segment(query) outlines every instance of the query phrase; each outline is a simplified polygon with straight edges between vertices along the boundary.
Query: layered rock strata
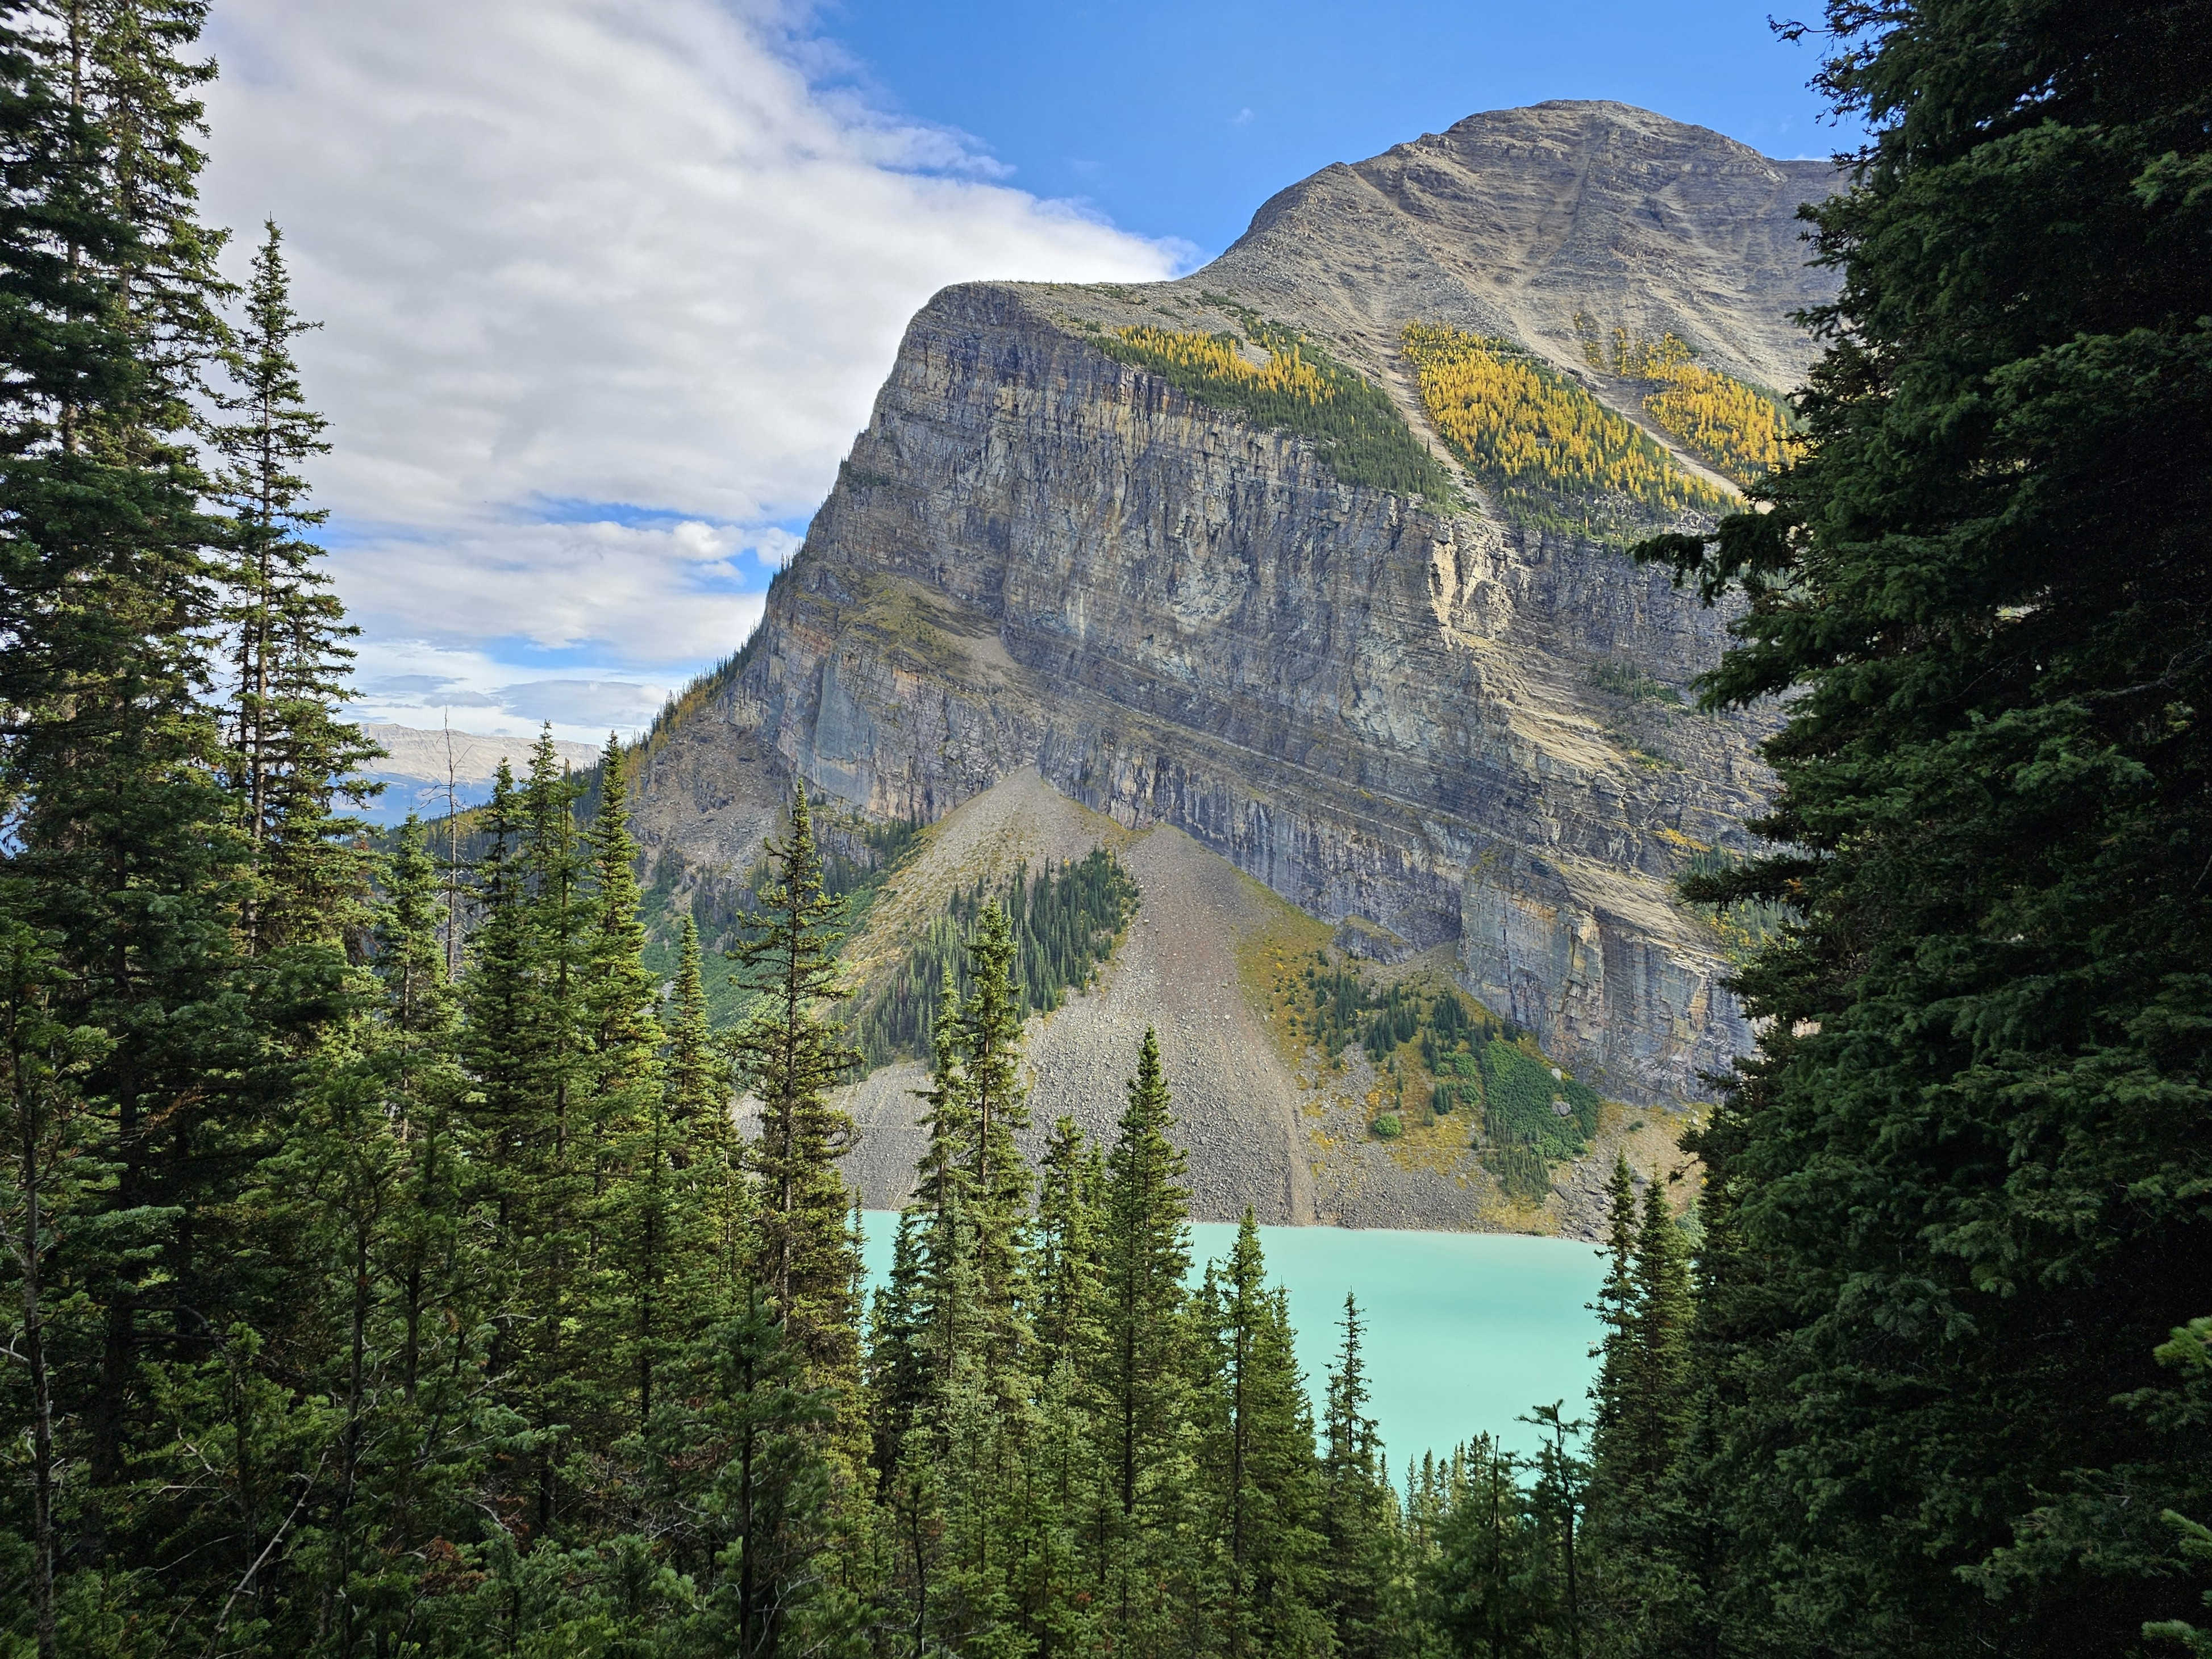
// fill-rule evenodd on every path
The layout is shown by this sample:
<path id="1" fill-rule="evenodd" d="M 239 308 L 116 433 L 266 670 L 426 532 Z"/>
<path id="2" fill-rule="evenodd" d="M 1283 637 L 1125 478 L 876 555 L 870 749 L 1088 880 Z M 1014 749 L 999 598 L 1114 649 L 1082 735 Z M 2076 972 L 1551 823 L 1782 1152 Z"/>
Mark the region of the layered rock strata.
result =
<path id="1" fill-rule="evenodd" d="M 1592 324 L 1680 334 L 1719 368 L 1771 385 L 1791 381 L 1808 353 L 1790 313 L 1821 295 L 1797 256 L 1794 210 L 1828 182 L 1825 165 L 1771 162 L 1721 137 L 1614 105 L 1557 105 L 1480 117 L 1357 167 L 1332 168 L 1268 203 L 1237 246 L 1189 279 L 1137 289 L 973 283 L 942 292 L 913 320 L 873 411 L 742 660 L 651 752 L 639 817 L 645 836 L 699 865 L 747 862 L 791 775 L 866 813 L 932 820 L 1028 765 L 1063 793 L 1133 828 L 1174 825 L 1314 915 L 1416 951 L 1449 945 L 1468 989 L 1626 1099 L 1682 1100 L 1747 1042 L 1716 933 L 1674 899 L 1671 883 L 1696 848 L 1736 846 L 1765 790 L 1755 719 L 1705 717 L 1675 700 L 1723 647 L 1724 621 L 1613 550 L 1510 523 L 1465 479 L 1462 507 L 1342 484 L 1314 443 L 1250 425 L 1101 351 L 1099 331 L 1134 323 L 1210 331 L 1239 305 L 1303 331 L 1391 393 L 1418 434 L 1429 432 L 1395 342 L 1407 321 L 1443 322 L 1516 338 L 1638 420 L 1635 402 L 1584 362 L 1578 341 Z"/>

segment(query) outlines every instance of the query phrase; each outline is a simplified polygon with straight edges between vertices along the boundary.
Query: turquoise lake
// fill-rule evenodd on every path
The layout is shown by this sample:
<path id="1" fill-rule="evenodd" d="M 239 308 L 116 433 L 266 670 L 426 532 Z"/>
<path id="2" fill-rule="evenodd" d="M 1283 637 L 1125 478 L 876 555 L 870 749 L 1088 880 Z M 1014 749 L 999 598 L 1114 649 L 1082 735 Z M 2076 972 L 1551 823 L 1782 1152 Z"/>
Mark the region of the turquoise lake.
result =
<path id="1" fill-rule="evenodd" d="M 1318 1408 L 1347 1289 L 1357 1297 L 1365 1326 L 1364 1346 L 1372 1397 L 1369 1410 L 1380 1426 L 1394 1474 L 1402 1477 L 1407 1460 L 1486 1431 L 1523 1451 L 1535 1449 L 1535 1431 L 1516 1419 L 1534 1405 L 1564 1400 L 1568 1418 L 1587 1417 L 1585 1392 L 1594 1375 L 1595 1316 L 1587 1310 L 1602 1279 L 1603 1257 L 1592 1245 L 1521 1236 L 1275 1226 L 1260 1230 L 1271 1283 L 1287 1287 L 1300 1358 Z M 871 1211 L 866 1218 L 867 1267 L 872 1281 L 888 1273 L 896 1212 Z M 1206 1260 L 1225 1255 L 1237 1231 L 1230 1224 L 1199 1224 L 1193 1226 L 1195 1277 Z"/>

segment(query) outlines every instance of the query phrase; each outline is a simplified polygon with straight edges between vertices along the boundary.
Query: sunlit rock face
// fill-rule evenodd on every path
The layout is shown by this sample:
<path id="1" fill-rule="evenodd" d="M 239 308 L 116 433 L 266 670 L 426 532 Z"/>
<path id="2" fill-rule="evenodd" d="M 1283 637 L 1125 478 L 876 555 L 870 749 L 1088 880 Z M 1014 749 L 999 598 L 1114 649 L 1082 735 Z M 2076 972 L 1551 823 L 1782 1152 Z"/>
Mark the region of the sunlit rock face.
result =
<path id="1" fill-rule="evenodd" d="M 1580 339 L 1595 324 L 1680 337 L 1716 368 L 1771 388 L 1792 386 L 1811 352 L 1791 313 L 1825 297 L 1819 275 L 1803 270 L 1796 207 L 1829 187 L 1826 164 L 1771 161 L 1717 135 L 1613 104 L 1560 104 L 1480 116 L 1355 167 L 1334 167 L 1269 201 L 1238 245 L 1190 278 L 1133 289 L 973 283 L 942 292 L 913 320 L 875 408 L 740 665 L 653 750 L 639 815 L 646 837 L 702 866 L 750 863 L 790 777 L 866 813 L 933 820 L 1023 768 L 1130 827 L 1172 824 L 1320 919 L 1364 924 L 1407 952 L 1447 946 L 1466 988 L 1627 1099 L 1683 1100 L 1748 1041 L 1713 930 L 1674 899 L 1672 881 L 1698 848 L 1737 848 L 1769 782 L 1754 754 L 1761 718 L 1696 714 L 1688 684 L 1723 649 L 1726 621 L 1614 550 L 1513 525 L 1466 481 L 1460 507 L 1340 483 L 1316 446 L 1203 404 L 1099 349 L 1100 333 L 1135 324 L 1205 332 L 1234 304 L 1304 331 L 1389 392 L 1416 433 L 1433 438 L 1397 344 L 1407 322 L 1437 322 L 1515 339 L 1634 419 L 1634 399 L 1587 365 Z"/>

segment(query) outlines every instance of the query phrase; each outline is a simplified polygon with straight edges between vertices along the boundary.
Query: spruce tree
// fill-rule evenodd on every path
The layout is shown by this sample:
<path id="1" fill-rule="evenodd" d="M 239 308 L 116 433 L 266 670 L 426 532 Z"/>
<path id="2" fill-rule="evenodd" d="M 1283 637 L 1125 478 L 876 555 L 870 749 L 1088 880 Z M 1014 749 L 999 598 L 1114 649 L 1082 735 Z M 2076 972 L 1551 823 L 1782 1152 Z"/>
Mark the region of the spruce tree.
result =
<path id="1" fill-rule="evenodd" d="M 1017 1324 L 1024 1297 L 1022 1244 L 1029 1215 L 1031 1179 L 1016 1138 L 1029 1124 L 1025 1095 L 1018 1078 L 1023 1005 L 1012 979 L 1015 948 L 1005 908 L 994 903 L 984 906 L 969 946 L 970 992 L 959 1006 L 955 1024 L 960 1065 L 958 1077 L 973 1145 L 967 1153 L 970 1173 L 969 1216 L 974 1232 L 973 1272 L 980 1298 L 977 1314 L 989 1352 L 986 1364 L 995 1376 L 1013 1364 L 1024 1339 Z"/>
<path id="2" fill-rule="evenodd" d="M 221 355 L 232 385 L 215 400 L 227 416 L 209 431 L 210 447 L 222 465 L 213 485 L 230 519 L 222 576 L 231 686 L 227 768 L 257 873 L 242 909 L 247 948 L 258 952 L 296 939 L 331 938 L 344 927 L 366 882 L 359 855 L 345 841 L 361 829 L 334 815 L 335 797 L 365 798 L 374 788 L 351 775 L 375 752 L 356 727 L 336 718 L 353 654 L 346 641 L 359 631 L 345 623 L 310 534 L 328 515 L 311 505 L 301 467 L 327 448 L 324 419 L 307 406 L 291 343 L 313 326 L 294 313 L 278 227 L 268 222 L 245 292 L 244 318 Z"/>
<path id="3" fill-rule="evenodd" d="M 770 848 L 772 882 L 744 922 L 751 935 L 735 951 L 739 985 L 759 999 L 758 1010 L 737 1034 L 733 1048 L 747 1083 L 760 1103 L 760 1129 L 746 1156 L 760 1191 L 755 1219 L 754 1270 L 814 1382 L 850 1389 L 858 1380 L 854 1249 L 848 1218 L 850 1198 L 836 1161 L 852 1143 L 852 1120 L 828 1096 L 858 1062 L 830 1011 L 844 991 L 836 958 L 842 902 L 827 895 L 804 785 L 795 792 L 787 838 Z"/>
<path id="4" fill-rule="evenodd" d="M 604 1316 L 608 1352 L 617 1358 L 611 1385 L 628 1402 L 624 1413 L 641 1427 L 651 1417 L 657 1376 L 690 1336 L 691 1295 L 710 1236 L 683 1170 L 690 1161 L 660 1073 L 661 1027 L 656 1017 L 659 990 L 643 962 L 647 939 L 635 866 L 640 850 L 629 829 L 625 761 L 619 741 L 611 735 L 601 757 L 598 811 L 588 835 L 590 914 L 580 996 L 587 1037 L 588 1108 L 597 1152 L 596 1201 L 598 1245 L 605 1283 Z"/>
<path id="5" fill-rule="evenodd" d="M 2033 8 L 1919 0 L 1891 7 L 1832 4 L 1823 90 L 1869 137 L 1814 221 L 1816 255 L 1841 276 L 1839 296 L 1812 319 L 1826 348 L 1800 402 L 1808 452 L 1714 535 L 1651 548 L 1710 593 L 1740 587 L 1749 606 L 1711 692 L 1723 702 L 1785 694 L 1769 858 L 1696 890 L 1705 900 L 1757 896 L 1790 907 L 1796 921 L 1741 976 L 1761 1046 L 1698 1146 L 1739 1235 L 1723 1369 L 1746 1384 L 1727 1421 L 1750 1578 L 1789 1584 L 1759 1618 L 1793 1644 L 1895 1654 L 2120 1652 L 2146 1620 L 2187 1610 L 2185 1564 L 2144 1519 L 2164 1506 L 2200 1513 L 2212 1490 L 2182 1421 L 2188 1389 L 2153 1358 L 2166 1332 L 2200 1314 L 2212 1272 L 2212 1143 L 2205 1139 L 2212 795 L 2207 793 L 2212 503 L 2202 458 L 2212 446 L 2212 267 L 2204 260 L 2212 40 L 2191 5 Z"/>
<path id="6" fill-rule="evenodd" d="M 1325 1594 L 1322 1536 L 1316 1527 L 1322 1494 L 1310 1407 L 1297 1368 L 1284 1295 L 1267 1289 L 1256 1222 L 1248 1206 L 1228 1258 L 1209 1267 L 1200 1305 L 1207 1349 L 1200 1402 L 1204 1436 L 1200 1456 L 1200 1486 L 1209 1508 L 1208 1528 L 1222 1574 L 1212 1617 L 1220 1651 L 1231 1659 L 1328 1654 L 1334 1644 L 1321 1602 Z"/>
<path id="7" fill-rule="evenodd" d="M 1638 1218 L 1633 1175 L 1624 1152 L 1618 1152 L 1607 1186 L 1607 1272 L 1593 1308 L 1602 1331 L 1599 1346 L 1589 1352 L 1601 1364 L 1589 1392 L 1594 1408 L 1593 1455 L 1601 1465 L 1610 1461 L 1612 1432 L 1630 1386 L 1634 1361 L 1635 1302 L 1634 1260 Z"/>
<path id="8" fill-rule="evenodd" d="M 1619 1478 L 1632 1490 L 1650 1491 L 1666 1475 L 1678 1450 L 1689 1385 L 1689 1338 L 1692 1309 L 1686 1243 L 1659 1179 L 1646 1184 L 1634 1258 L 1635 1295 L 1630 1388 L 1616 1431 L 1621 1469 Z"/>
<path id="9" fill-rule="evenodd" d="M 1322 1490 L 1320 1528 L 1324 1545 L 1326 1603 L 1340 1649 L 1354 1659 L 1389 1655 L 1394 1645 L 1395 1509 L 1376 1422 L 1365 1414 L 1369 1400 L 1363 1344 L 1364 1328 L 1354 1295 L 1346 1292 L 1337 1357 L 1328 1377 L 1322 1471 Z"/>
<path id="10" fill-rule="evenodd" d="M 665 1042 L 662 1073 L 675 1160 L 701 1235 L 694 1277 L 701 1281 L 702 1306 L 722 1319 L 732 1316 L 743 1302 L 749 1273 L 751 1205 L 732 1110 L 731 1068 L 725 1046 L 711 1024 L 698 930 L 695 918 L 686 913 L 680 931 L 678 969 L 661 1015 Z"/>
<path id="11" fill-rule="evenodd" d="M 58 1248 L 78 1216 L 96 1212 L 105 1165 L 100 1158 L 96 1119 L 82 1091 L 83 1076 L 104 1042 L 101 1033 L 61 1024 L 52 1012 L 62 998 L 54 951 L 26 925 L 0 914 L 0 1109 L 3 1109 L 9 1179 L 5 1195 L 6 1251 L 20 1293 L 0 1324 L 9 1351 L 22 1365 L 20 1420 L 27 1457 L 28 1517 L 17 1535 L 27 1535 L 33 1643 L 39 1659 L 53 1659 L 58 1642 L 55 1590 L 66 1522 L 67 1429 L 73 1389 L 62 1361 L 69 1340 L 88 1335 L 69 1313 L 70 1276 Z"/>
<path id="12" fill-rule="evenodd" d="M 1531 1494 L 1520 1482 L 1521 1461 L 1485 1437 L 1467 1448 L 1463 1489 L 1439 1528 L 1436 1554 L 1423 1573 L 1430 1620 L 1457 1652 L 1496 1659 L 1540 1659 L 1553 1649 L 1559 1625 L 1561 1579 L 1553 1568 L 1553 1552 Z"/>
<path id="13" fill-rule="evenodd" d="M 1082 1364 L 1095 1352 L 1100 1278 L 1099 1236 L 1103 1164 L 1071 1116 L 1056 1119 L 1048 1136 L 1041 1164 L 1038 1203 L 1032 1239 L 1034 1265 L 1027 1276 L 1036 1309 L 1033 1320 L 1040 1374 L 1048 1377 L 1060 1363 Z"/>
<path id="14" fill-rule="evenodd" d="M 576 1038 L 574 862 L 562 823 L 568 812 L 566 783 L 540 759 L 529 790 L 520 791 L 503 761 L 481 818 L 483 846 L 473 872 L 477 926 L 469 943 L 460 1049 L 472 1086 L 471 1130 L 483 1147 L 481 1175 L 495 1232 L 495 1257 L 503 1272 L 489 1365 L 532 1436 L 526 1468 L 528 1512 L 535 1534 L 549 1534 L 561 1515 L 562 1437 L 582 1413 L 575 1324 L 585 1311 L 588 1175 L 573 1115 Z"/>
<path id="15" fill-rule="evenodd" d="M 1175 1575 L 1197 1564 L 1171 1557 L 1172 1541 L 1185 1521 L 1191 1355 L 1186 1275 L 1188 1270 L 1188 1192 L 1180 1183 L 1185 1156 L 1171 1138 L 1172 1111 L 1155 1032 L 1147 1030 L 1107 1164 L 1102 1224 L 1099 1348 L 1094 1378 L 1096 1420 L 1103 1477 L 1097 1573 L 1123 1641 L 1148 1652 L 1168 1640 Z"/>
<path id="16" fill-rule="evenodd" d="M 708 1129 L 715 1117 L 726 1115 L 730 1103 L 726 1065 L 716 1051 L 703 971 L 703 956 L 696 917 L 686 912 L 680 927 L 678 965 L 662 1015 L 665 1045 L 664 1066 L 671 1115 L 682 1125 Z"/>
<path id="17" fill-rule="evenodd" d="M 696 1610 L 680 1628 L 679 1641 L 698 1651 L 760 1659 L 855 1652 L 860 1612 L 841 1591 L 830 1557 L 839 1540 L 833 1526 L 836 1467 L 824 1449 L 842 1407 L 837 1389 L 809 1382 L 810 1364 L 790 1339 L 787 1326 L 757 1287 L 744 1308 L 718 1326 L 691 1351 L 687 1382 L 657 1411 L 648 1437 L 659 1467 L 675 1472 L 679 1484 L 665 1505 L 684 1551 L 677 1565 L 696 1584 Z"/>
<path id="18" fill-rule="evenodd" d="M 56 1421 L 72 1462 L 94 1490 L 78 1525 L 98 1581 L 120 1587 L 162 1551 L 173 1509 L 112 1501 L 137 1462 L 173 1437 L 161 1395 L 270 1303 L 285 1280 L 240 1194 L 281 1133 L 294 1058 L 326 1012 L 289 982 L 247 990 L 232 931 L 246 861 L 217 766 L 220 730 L 204 701 L 222 527 L 203 508 L 208 483 L 190 441 L 195 402 L 221 336 L 216 236 L 198 220 L 199 89 L 212 70 L 191 58 L 202 8 L 149 0 L 137 7 L 18 9 L 0 26 L 0 113 L 9 157 L 0 307 L 5 464 L 0 479 L 0 796 L 10 803 L 5 903 L 55 961 L 51 1017 L 65 1030 L 99 1029 L 108 1037 L 82 1086 L 107 1105 L 98 1154 L 113 1172 L 55 1264 L 101 1328 L 88 1364 L 65 1384 L 77 1407 Z"/>

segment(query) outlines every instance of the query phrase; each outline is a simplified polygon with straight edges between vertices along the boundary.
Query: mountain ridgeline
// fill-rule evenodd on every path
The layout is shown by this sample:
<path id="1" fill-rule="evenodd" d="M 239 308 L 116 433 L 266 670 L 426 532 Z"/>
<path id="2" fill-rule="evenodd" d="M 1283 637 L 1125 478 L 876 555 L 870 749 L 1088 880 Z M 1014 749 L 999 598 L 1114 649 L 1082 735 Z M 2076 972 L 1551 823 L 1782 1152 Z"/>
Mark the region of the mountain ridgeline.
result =
<path id="1" fill-rule="evenodd" d="M 1480 115 L 1352 167 L 1333 167 L 1269 200 L 1234 247 L 1188 278 L 1146 286 L 972 283 L 941 292 L 914 319 L 872 413 L 750 641 L 664 719 L 639 760 L 637 831 L 687 890 L 756 864 L 795 781 L 861 817 L 933 823 L 971 808 L 995 826 L 916 880 L 947 903 L 952 890 L 1164 830 L 1196 843 L 1170 860 L 1188 880 L 1141 895 L 1157 927 L 1217 927 L 1231 938 L 1220 960 L 1131 963 L 1150 988 L 1115 1016 L 1090 998 L 1054 1017 L 1066 1030 L 1143 1018 L 1265 1038 L 1281 976 L 1305 957 L 1276 936 L 1309 919 L 1327 963 L 1447 979 L 1560 1067 L 1632 1111 L 1694 1103 L 1750 1036 L 1727 991 L 1731 932 L 1674 890 L 1692 860 L 1740 854 L 1768 783 L 1754 752 L 1766 715 L 1698 714 L 1688 686 L 1718 659 L 1728 622 L 1624 552 L 1653 531 L 1709 526 L 1790 441 L 1775 388 L 1796 385 L 1812 350 L 1792 317 L 1829 291 L 1805 263 L 1796 211 L 1832 185 L 1827 163 L 1773 161 L 1716 134 L 1615 104 L 1559 103 Z M 1355 1144 L 1298 1044 L 1259 1040 L 1229 1073 L 1199 1049 L 1170 1048 L 1201 1215 L 1429 1225 L 1493 1224 L 1504 1199 L 1467 1136 L 1428 1164 Z M 1559 1178 L 1548 1224 L 1592 1230 L 1609 1141 Z M 1225 860 L 1290 910 L 1249 894 L 1215 915 L 1196 896 L 1198 854 Z M 904 1074 L 854 1108 L 877 1138 L 911 1135 Z M 1346 1085 L 1371 1125 L 1403 1091 L 1386 1062 Z M 1065 1086 L 1042 1061 L 1052 1109 L 1083 1112 L 1073 1062 Z M 885 974 L 895 952 L 861 941 L 862 966 Z"/>

